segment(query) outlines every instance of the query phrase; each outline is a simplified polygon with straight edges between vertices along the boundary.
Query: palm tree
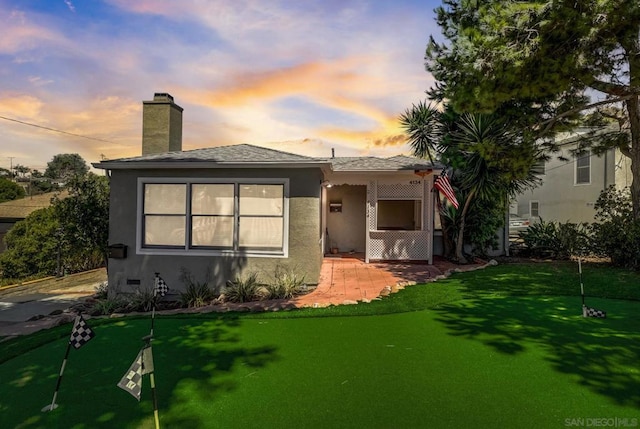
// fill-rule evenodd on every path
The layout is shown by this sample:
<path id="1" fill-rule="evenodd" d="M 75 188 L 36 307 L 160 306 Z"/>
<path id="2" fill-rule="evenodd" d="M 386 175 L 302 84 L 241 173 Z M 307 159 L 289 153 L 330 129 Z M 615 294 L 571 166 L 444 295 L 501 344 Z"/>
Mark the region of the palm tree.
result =
<path id="1" fill-rule="evenodd" d="M 532 171 L 532 167 L 542 156 L 535 143 L 524 140 L 496 116 L 481 114 L 467 114 L 459 115 L 447 108 L 441 112 L 433 105 L 421 102 L 409 109 L 400 117 L 401 124 L 406 131 L 414 155 L 422 157 L 428 156 L 432 161 L 435 157 L 446 165 L 451 165 L 454 169 L 452 183 L 457 190 L 461 207 L 457 210 L 450 207 L 440 211 L 445 237 L 445 256 L 451 256 L 450 247 L 447 243 L 455 242 L 455 252 L 453 256 L 459 263 L 466 263 L 467 259 L 464 255 L 464 238 L 466 218 L 476 200 L 488 201 L 505 207 L 509 198 L 537 184 L 538 180 Z"/>

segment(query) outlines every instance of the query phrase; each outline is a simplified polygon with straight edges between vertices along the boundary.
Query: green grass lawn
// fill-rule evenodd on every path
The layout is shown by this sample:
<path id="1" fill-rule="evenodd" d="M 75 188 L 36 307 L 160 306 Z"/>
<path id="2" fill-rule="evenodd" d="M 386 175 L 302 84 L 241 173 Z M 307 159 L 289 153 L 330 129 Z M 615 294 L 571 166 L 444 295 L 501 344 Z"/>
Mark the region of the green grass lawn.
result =
<path id="1" fill-rule="evenodd" d="M 581 318 L 579 284 L 573 263 L 503 265 L 453 276 L 447 280 L 413 287 L 373 304 L 266 314 L 186 315 L 157 318 L 153 345 L 161 426 L 171 428 L 564 428 L 616 421 L 640 426 L 640 277 L 636 274 L 599 266 L 585 266 L 584 280 L 588 305 L 608 311 L 607 320 Z M 0 427 L 16 428 L 153 428 L 151 393 L 147 376 L 140 403 L 115 386 L 135 357 L 150 326 L 148 318 L 90 320 L 97 337 L 81 349 L 71 351 L 58 399 L 59 409 L 47 414 L 39 410 L 50 402 L 71 326 L 64 326 L 0 344 L 4 359 L 0 360 Z"/>

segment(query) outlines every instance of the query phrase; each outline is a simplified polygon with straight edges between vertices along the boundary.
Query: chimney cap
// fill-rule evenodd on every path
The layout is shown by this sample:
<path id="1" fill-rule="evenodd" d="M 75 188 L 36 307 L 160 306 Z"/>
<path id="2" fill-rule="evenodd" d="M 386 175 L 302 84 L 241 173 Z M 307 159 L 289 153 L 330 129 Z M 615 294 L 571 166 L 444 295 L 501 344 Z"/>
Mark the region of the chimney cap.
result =
<path id="1" fill-rule="evenodd" d="M 154 101 L 168 101 L 173 102 L 174 100 L 172 96 L 168 93 L 160 93 L 156 92 L 158 93 L 154 93 Z"/>

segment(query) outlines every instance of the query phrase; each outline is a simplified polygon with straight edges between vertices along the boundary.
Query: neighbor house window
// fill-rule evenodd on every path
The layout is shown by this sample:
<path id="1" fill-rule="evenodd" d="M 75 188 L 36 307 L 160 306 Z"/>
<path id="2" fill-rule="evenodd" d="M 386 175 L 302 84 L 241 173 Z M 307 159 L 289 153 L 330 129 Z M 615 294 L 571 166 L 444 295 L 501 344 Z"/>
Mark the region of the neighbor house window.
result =
<path id="1" fill-rule="evenodd" d="M 539 202 L 537 201 L 530 201 L 530 217 L 539 217 Z"/>
<path id="2" fill-rule="evenodd" d="M 576 184 L 590 184 L 590 161 L 591 159 L 589 151 L 586 151 L 577 157 L 576 162 Z"/>
<path id="3" fill-rule="evenodd" d="M 422 216 L 422 205 L 420 200 L 378 200 L 377 205 L 377 223 L 376 230 L 421 230 L 422 226 L 421 222 Z"/>
<path id="4" fill-rule="evenodd" d="M 284 178 L 277 183 L 249 179 L 225 182 L 211 183 L 200 180 L 185 181 L 185 183 L 156 183 L 159 179 L 146 179 L 152 183 L 144 183 L 144 179 L 140 179 L 142 192 L 141 229 L 141 249 L 175 249 L 184 251 L 209 253 L 219 251 L 227 253 L 232 252 L 285 253 L 287 222 L 286 208 L 288 185 Z"/>

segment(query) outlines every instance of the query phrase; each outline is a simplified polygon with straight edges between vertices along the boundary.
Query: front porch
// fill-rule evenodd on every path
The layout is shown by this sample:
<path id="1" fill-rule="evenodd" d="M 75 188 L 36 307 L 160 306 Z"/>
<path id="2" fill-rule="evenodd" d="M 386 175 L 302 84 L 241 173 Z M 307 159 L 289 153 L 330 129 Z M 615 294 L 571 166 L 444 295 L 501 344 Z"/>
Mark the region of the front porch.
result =
<path id="1" fill-rule="evenodd" d="M 353 253 L 331 256 L 323 259 L 319 283 L 314 291 L 291 300 L 295 307 L 323 307 L 331 305 L 354 304 L 359 301 L 368 301 L 396 290 L 406 285 L 428 282 L 454 268 L 466 271 L 480 267 L 485 264 L 479 263 L 464 265 L 456 265 L 438 256 L 434 256 L 432 264 L 413 262 L 390 261 L 366 263 L 363 253 Z"/>

